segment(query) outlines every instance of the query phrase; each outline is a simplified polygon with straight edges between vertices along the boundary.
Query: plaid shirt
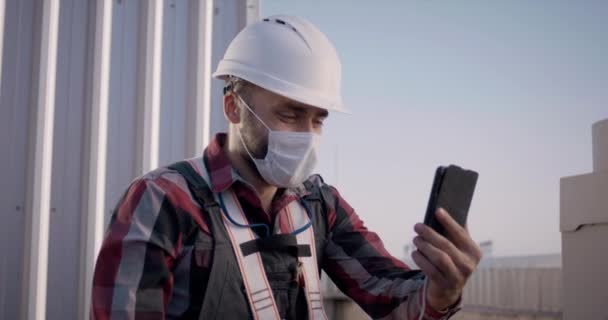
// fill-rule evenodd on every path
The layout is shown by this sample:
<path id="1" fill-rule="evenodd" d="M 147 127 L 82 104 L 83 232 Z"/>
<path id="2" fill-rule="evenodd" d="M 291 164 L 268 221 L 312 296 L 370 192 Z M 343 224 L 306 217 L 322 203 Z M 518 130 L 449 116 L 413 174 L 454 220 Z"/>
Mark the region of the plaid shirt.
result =
<path id="1" fill-rule="evenodd" d="M 117 204 L 98 257 L 93 280 L 91 319 L 198 319 L 205 293 L 211 264 L 212 250 L 195 250 L 194 241 L 199 235 L 212 238 L 208 222 L 201 213 L 201 208 L 190 193 L 184 179 L 176 172 L 167 168 L 160 168 L 134 180 Z M 337 206 L 326 208 L 329 236 L 322 261 L 322 268 L 339 288 L 374 318 L 393 319 L 418 319 L 422 295 L 420 278 L 414 280 L 408 266 L 388 253 L 377 234 L 368 230 L 350 205 L 343 199 L 335 188 L 325 185 L 318 176 L 312 176 L 314 182 L 331 189 Z M 218 134 L 201 157 L 191 160 L 200 170 L 204 160 L 208 167 L 212 191 L 220 192 L 233 187 L 250 223 L 265 223 L 271 225 L 275 218 L 292 201 L 296 201 L 301 190 L 292 190 L 273 200 L 271 212 L 265 212 L 255 191 L 235 172 L 223 150 L 226 134 Z M 438 312 L 426 307 L 424 319 L 447 319 L 459 308 L 453 308 L 447 312 Z"/>

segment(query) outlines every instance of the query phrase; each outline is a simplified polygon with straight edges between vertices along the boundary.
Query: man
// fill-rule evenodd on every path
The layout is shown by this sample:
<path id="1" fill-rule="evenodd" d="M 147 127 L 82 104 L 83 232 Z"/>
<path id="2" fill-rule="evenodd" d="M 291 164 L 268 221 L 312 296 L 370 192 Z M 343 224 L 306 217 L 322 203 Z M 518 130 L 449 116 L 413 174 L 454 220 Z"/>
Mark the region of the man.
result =
<path id="1" fill-rule="evenodd" d="M 229 125 L 229 133 L 217 135 L 201 156 L 155 170 L 134 181 L 117 205 L 98 259 L 95 272 L 91 316 L 95 319 L 241 319 L 325 319 L 319 282 L 320 269 L 324 270 L 337 286 L 375 319 L 447 319 L 459 309 L 462 289 L 480 259 L 480 250 L 468 233 L 444 212 L 438 212 L 438 218 L 449 234 L 449 241 L 422 224 L 417 224 L 413 258 L 422 271 L 413 270 L 387 252 L 378 236 L 366 228 L 353 209 L 334 188 L 324 183 L 320 176 L 311 174 L 315 164 L 323 123 L 330 111 L 344 112 L 340 94 L 340 62 L 332 45 L 316 27 L 301 18 L 286 16 L 273 16 L 248 26 L 232 41 L 214 76 L 226 81 L 223 110 Z"/>

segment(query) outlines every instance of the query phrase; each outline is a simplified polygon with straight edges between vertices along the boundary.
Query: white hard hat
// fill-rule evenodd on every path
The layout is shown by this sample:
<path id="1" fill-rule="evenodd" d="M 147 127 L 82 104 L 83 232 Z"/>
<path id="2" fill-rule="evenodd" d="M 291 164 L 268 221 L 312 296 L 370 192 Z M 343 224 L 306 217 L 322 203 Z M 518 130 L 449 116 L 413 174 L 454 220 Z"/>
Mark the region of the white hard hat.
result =
<path id="1" fill-rule="evenodd" d="M 264 19 L 247 26 L 234 38 L 228 47 L 213 76 L 217 78 L 226 80 L 229 76 L 234 76 L 245 80 L 265 89 L 299 102 L 332 111 L 347 112 L 343 104 L 341 94 L 341 64 L 335 49 L 323 33 L 311 23 L 301 18 L 293 16 L 275 15 Z"/>

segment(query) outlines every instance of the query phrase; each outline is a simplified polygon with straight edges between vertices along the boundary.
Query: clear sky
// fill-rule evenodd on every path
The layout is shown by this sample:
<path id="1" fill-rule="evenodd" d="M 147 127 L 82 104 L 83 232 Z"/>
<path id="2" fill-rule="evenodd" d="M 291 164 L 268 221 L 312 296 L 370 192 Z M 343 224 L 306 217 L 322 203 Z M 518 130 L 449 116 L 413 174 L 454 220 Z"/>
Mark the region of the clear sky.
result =
<path id="1" fill-rule="evenodd" d="M 436 165 L 453 163 L 479 171 L 480 178 L 469 216 L 469 228 L 476 241 L 493 240 L 495 255 L 554 253 L 561 250 L 559 227 L 559 178 L 591 171 L 591 124 L 608 116 L 608 1 L 449 1 L 261 0 L 262 16 L 283 13 L 303 16 L 318 26 L 336 46 L 343 64 L 343 96 L 353 115 L 332 115 L 326 122 L 319 171 L 329 183 L 335 185 L 371 229 L 379 233 L 389 251 L 402 258 L 402 245 L 412 242 L 414 223 L 422 220 Z"/>

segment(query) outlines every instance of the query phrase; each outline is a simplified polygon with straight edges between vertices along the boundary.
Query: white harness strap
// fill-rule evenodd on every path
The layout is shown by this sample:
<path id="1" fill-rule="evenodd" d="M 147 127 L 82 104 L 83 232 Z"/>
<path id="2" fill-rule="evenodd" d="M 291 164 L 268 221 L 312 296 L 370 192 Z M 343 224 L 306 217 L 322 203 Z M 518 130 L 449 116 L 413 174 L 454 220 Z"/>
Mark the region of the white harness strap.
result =
<path id="1" fill-rule="evenodd" d="M 323 301 L 321 293 L 320 277 L 319 277 L 313 226 L 310 227 L 296 235 L 298 244 L 306 244 L 310 246 L 311 250 L 311 256 L 307 257 L 299 257 L 299 260 L 302 265 L 306 291 L 306 295 L 310 318 L 316 320 L 327 319 L 323 306 Z M 289 222 L 292 231 L 308 224 L 310 220 L 306 211 L 300 203 L 293 201 L 288 205 L 287 210 Z"/>
<path id="2" fill-rule="evenodd" d="M 259 252 L 253 253 L 246 256 L 243 255 L 240 244 L 256 239 L 250 228 L 240 227 L 230 222 L 222 212 L 222 220 L 228 232 L 243 280 L 246 289 L 247 297 L 254 319 L 258 320 L 275 319 L 280 319 L 278 309 L 262 263 L 261 257 Z M 227 212 L 233 220 L 242 225 L 248 224 L 244 213 L 237 200 L 236 195 L 230 190 L 226 190 L 222 195 Z M 210 179 L 206 168 L 203 161 L 189 161 L 199 173 L 204 180 L 210 185 Z M 214 193 L 214 196 L 219 203 L 218 195 Z"/>
<path id="3" fill-rule="evenodd" d="M 231 222 L 222 213 L 222 220 L 227 229 L 244 282 L 253 316 L 255 320 L 280 319 L 278 310 L 273 293 L 265 272 L 261 257 L 259 252 L 254 253 L 244 256 L 242 252 L 240 244 L 253 240 L 257 237 L 250 228 L 238 226 Z M 306 296 L 310 319 L 321 320 L 328 320 L 323 308 L 316 254 L 313 226 L 311 226 L 296 236 L 298 244 L 311 246 L 311 257 L 299 257 L 304 277 Z M 222 195 L 226 211 L 234 221 L 241 225 L 249 224 L 233 190 L 226 190 Z M 303 206 L 297 201 L 292 201 L 287 208 L 287 217 L 292 231 L 307 224 L 310 220 Z M 207 171 L 202 162 L 190 161 L 195 169 L 199 169 L 199 162 L 202 166 L 198 172 L 209 185 L 210 181 Z M 217 194 L 213 194 L 218 202 Z"/>
<path id="4" fill-rule="evenodd" d="M 243 255 L 240 244 L 256 239 L 251 229 L 246 227 L 240 227 L 232 223 L 223 215 L 223 221 L 228 231 L 235 254 L 242 274 L 251 308 L 255 319 L 279 319 L 279 314 L 272 290 L 266 276 L 259 251 L 245 256 Z M 228 212 L 233 220 L 242 225 L 248 225 L 245 215 L 237 200 L 236 196 L 231 190 L 223 192 L 224 203 Z"/>

